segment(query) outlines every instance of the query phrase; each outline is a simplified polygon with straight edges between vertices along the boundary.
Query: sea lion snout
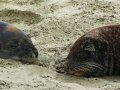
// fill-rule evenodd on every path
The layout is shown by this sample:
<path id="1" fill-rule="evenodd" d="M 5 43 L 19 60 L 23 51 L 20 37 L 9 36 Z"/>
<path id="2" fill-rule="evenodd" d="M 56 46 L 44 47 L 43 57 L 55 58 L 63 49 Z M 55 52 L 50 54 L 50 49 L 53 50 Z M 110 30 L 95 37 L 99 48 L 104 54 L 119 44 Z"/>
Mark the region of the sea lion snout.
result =
<path id="1" fill-rule="evenodd" d="M 34 47 L 32 48 L 33 54 L 32 52 L 32 57 L 37 58 L 38 58 L 38 52 L 36 48 Z"/>
<path id="2" fill-rule="evenodd" d="M 104 67 L 100 64 L 91 60 L 88 61 L 82 62 L 78 62 L 74 63 L 74 61 L 71 65 L 71 63 L 68 64 L 67 62 L 65 66 L 67 67 L 64 67 L 66 72 L 69 74 L 77 76 L 90 76 L 92 72 L 93 76 L 97 76 L 97 72 L 96 74 L 97 70 L 99 71 L 103 71 L 104 69 Z M 103 74 L 102 72 L 101 74 Z"/>
<path id="3" fill-rule="evenodd" d="M 64 64 L 64 71 L 68 74 L 75 75 L 76 76 L 80 76 L 85 74 L 87 72 L 85 71 L 90 71 L 88 67 L 85 67 L 88 65 L 84 65 L 82 62 L 78 62 L 77 60 L 72 61 L 74 60 L 71 58 L 67 58 L 65 63 Z"/>
<path id="4" fill-rule="evenodd" d="M 38 56 L 38 52 L 34 45 L 33 44 L 31 40 L 26 37 L 26 38 L 23 39 L 25 40 L 22 40 L 19 46 L 18 54 L 17 54 L 19 58 L 37 58 Z"/>
<path id="5" fill-rule="evenodd" d="M 60 66 L 59 66 L 56 68 L 58 73 L 70 74 L 73 75 L 80 76 L 84 74 L 85 73 L 81 70 L 80 72 L 80 69 L 78 73 L 77 67 L 78 68 L 79 68 L 79 64 L 78 66 L 74 64 L 76 63 L 70 61 L 70 59 L 66 58 L 66 61 Z M 71 60 L 72 60 L 72 59 L 71 58 Z"/>

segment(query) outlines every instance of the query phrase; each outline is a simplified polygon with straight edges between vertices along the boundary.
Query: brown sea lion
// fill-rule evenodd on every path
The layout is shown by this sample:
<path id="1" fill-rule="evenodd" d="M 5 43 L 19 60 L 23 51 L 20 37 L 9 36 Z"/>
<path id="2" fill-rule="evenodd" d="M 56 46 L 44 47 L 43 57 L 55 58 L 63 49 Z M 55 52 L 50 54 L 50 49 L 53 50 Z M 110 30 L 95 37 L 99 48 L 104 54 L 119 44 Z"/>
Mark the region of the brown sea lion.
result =
<path id="1" fill-rule="evenodd" d="M 64 70 L 69 74 L 80 76 L 97 76 L 114 75 L 120 75 L 120 25 L 111 25 L 109 26 L 105 26 L 97 28 L 94 29 L 84 35 L 77 40 L 72 47 L 67 58 L 66 62 L 64 66 Z"/>
<path id="2" fill-rule="evenodd" d="M 24 59 L 24 60 L 32 58 L 37 58 L 38 56 L 38 52 L 34 45 L 33 44 L 30 38 L 26 33 L 14 26 L 6 22 L 4 22 L 0 21 L 0 58 L 8 59 L 9 58 L 16 58 L 16 57 L 22 60 Z"/>

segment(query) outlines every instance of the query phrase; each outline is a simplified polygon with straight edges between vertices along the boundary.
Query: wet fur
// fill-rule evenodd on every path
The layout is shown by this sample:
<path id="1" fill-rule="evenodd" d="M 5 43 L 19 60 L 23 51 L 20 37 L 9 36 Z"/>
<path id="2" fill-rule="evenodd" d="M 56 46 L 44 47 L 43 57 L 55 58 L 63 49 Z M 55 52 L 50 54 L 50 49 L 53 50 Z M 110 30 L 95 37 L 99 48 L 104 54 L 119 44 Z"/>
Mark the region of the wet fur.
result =
<path id="1" fill-rule="evenodd" d="M 91 76 L 97 76 L 114 75 L 120 75 L 120 25 L 109 25 L 111 26 L 107 26 L 96 28 L 87 33 L 81 37 L 75 42 L 70 51 L 65 64 L 65 71 L 70 74 L 76 75 Z"/>
<path id="2" fill-rule="evenodd" d="M 38 52 L 34 45 L 33 44 L 30 38 L 26 33 L 12 25 L 6 22 L 0 22 L 0 58 L 4 58 L 4 59 L 17 57 L 22 60 L 33 58 L 37 58 L 38 56 Z"/>

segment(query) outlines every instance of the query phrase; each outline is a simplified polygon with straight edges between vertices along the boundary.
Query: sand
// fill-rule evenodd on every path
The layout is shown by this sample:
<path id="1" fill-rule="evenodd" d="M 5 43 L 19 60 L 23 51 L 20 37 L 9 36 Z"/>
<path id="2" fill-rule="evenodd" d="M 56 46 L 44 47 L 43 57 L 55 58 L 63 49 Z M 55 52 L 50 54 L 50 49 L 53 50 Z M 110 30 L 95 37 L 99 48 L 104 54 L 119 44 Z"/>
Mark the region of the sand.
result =
<path id="1" fill-rule="evenodd" d="M 74 76 L 61 74 L 57 73 L 55 67 L 61 63 L 66 57 L 72 45 L 80 36 L 89 31 L 93 28 L 100 26 L 120 23 L 120 1 L 118 0 L 0 0 L 0 20 L 9 22 L 28 33 L 31 37 L 34 44 L 38 50 L 39 51 L 39 55 L 38 59 L 40 63 L 41 62 L 45 64 L 45 66 L 41 66 L 32 64 L 24 64 L 18 61 L 13 60 L 9 59 L 8 60 L 0 59 L 0 90 L 120 90 L 120 77 L 118 76 L 110 76 L 95 78 L 76 77 Z"/>

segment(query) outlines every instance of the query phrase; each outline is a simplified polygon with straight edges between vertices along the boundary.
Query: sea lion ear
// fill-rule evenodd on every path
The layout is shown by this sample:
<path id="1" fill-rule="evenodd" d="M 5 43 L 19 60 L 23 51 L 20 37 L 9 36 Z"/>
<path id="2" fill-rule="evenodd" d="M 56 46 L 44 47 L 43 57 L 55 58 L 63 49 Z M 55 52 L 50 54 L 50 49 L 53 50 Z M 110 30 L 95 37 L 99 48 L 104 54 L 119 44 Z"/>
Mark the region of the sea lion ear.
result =
<path id="1" fill-rule="evenodd" d="M 84 48 L 84 50 L 89 51 L 96 51 L 94 43 L 87 43 Z"/>

